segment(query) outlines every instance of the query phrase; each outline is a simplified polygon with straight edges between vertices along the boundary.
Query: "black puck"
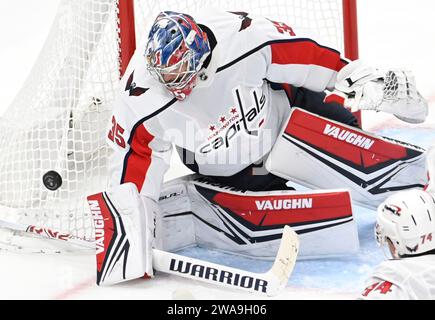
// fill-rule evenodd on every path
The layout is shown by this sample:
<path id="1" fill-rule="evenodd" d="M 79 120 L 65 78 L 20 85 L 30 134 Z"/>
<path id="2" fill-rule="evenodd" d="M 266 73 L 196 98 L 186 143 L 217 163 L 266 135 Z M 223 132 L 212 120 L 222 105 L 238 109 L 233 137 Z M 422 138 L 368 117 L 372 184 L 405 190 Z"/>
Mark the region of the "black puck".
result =
<path id="1" fill-rule="evenodd" d="M 62 184 L 62 179 L 59 173 L 55 171 L 50 171 L 46 173 L 45 173 L 43 177 L 43 183 L 46 188 L 52 191 L 54 191 L 58 189 Z"/>

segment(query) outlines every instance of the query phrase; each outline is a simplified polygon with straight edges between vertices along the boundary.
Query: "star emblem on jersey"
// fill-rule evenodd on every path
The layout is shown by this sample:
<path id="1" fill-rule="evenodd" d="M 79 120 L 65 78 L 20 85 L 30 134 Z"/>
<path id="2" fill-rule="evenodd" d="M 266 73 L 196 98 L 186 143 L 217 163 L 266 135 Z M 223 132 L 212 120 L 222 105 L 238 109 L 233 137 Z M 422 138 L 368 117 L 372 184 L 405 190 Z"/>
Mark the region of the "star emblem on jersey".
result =
<path id="1" fill-rule="evenodd" d="M 136 96 L 136 97 L 140 96 L 150 89 L 149 88 L 145 88 L 137 87 L 136 83 L 134 81 L 133 83 L 134 75 L 134 71 L 133 71 L 128 80 L 125 89 L 125 91 L 129 91 L 129 96 Z"/>
<path id="2" fill-rule="evenodd" d="M 219 121 L 222 123 L 225 123 L 226 121 L 226 117 L 225 116 L 221 116 Z"/>
<path id="3" fill-rule="evenodd" d="M 230 113 L 233 114 L 233 115 L 237 113 L 237 109 L 235 108 L 231 108 Z"/>
<path id="4" fill-rule="evenodd" d="M 209 129 L 211 130 L 209 131 L 213 131 L 212 132 L 216 130 L 216 126 L 212 125 L 210 125 Z"/>

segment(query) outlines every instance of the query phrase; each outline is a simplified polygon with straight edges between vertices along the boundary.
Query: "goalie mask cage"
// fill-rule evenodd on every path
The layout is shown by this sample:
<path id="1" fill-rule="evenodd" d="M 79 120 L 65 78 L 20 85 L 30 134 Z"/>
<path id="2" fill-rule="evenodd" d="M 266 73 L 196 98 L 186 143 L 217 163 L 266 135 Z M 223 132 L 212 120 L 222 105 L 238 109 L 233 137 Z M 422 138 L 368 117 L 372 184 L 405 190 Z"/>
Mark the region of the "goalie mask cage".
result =
<path id="1" fill-rule="evenodd" d="M 22 89 L 0 120 L 0 220 L 49 228 L 65 232 L 87 240 L 93 240 L 93 223 L 85 200 L 87 195 L 105 190 L 108 179 L 108 160 L 111 152 L 105 141 L 112 107 L 115 99 L 118 83 L 136 47 L 143 48 L 149 26 L 160 11 L 167 10 L 191 13 L 207 5 L 230 11 L 241 11 L 265 16 L 277 21 L 285 22 L 295 29 L 307 29 L 320 37 L 322 43 L 340 50 L 350 59 L 356 59 L 358 53 L 356 21 L 356 0 L 296 0 L 242 1 L 220 0 L 61 0 L 53 25 L 40 55 Z M 0 249 L 21 249 L 34 252 L 58 251 L 57 244 L 53 250 L 52 245 L 61 241 L 39 241 L 17 231 L 0 229 Z"/>

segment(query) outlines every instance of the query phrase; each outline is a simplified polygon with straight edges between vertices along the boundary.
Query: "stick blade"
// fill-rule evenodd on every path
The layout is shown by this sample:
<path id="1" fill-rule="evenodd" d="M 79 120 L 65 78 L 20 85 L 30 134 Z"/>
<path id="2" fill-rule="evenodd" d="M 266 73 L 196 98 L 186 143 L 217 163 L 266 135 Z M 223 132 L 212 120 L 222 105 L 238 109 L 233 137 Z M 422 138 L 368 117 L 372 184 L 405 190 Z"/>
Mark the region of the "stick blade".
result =
<path id="1" fill-rule="evenodd" d="M 276 258 L 272 267 L 268 272 L 268 274 L 271 279 L 272 284 L 268 288 L 267 295 L 273 296 L 279 293 L 287 284 L 290 276 L 293 270 L 299 251 L 299 242 L 298 235 L 293 231 L 291 227 L 285 225 L 281 241 Z"/>

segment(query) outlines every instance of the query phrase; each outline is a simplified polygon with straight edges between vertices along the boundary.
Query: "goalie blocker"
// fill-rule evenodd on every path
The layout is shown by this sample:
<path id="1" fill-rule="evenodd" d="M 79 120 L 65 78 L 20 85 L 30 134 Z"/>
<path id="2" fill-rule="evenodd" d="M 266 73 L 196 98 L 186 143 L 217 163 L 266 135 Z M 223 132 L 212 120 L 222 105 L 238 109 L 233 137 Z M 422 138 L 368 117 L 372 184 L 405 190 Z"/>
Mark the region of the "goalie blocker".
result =
<path id="1" fill-rule="evenodd" d="M 115 187 L 105 192 L 89 196 L 87 200 L 94 220 L 97 269 L 97 285 L 109 285 L 146 276 L 153 277 L 152 258 L 152 248 L 154 244 L 155 220 L 159 208 L 152 200 L 140 196 L 135 185 L 131 183 L 127 183 Z"/>
<path id="2" fill-rule="evenodd" d="M 393 192 L 416 188 L 423 188 L 428 182 L 425 163 L 426 153 L 422 148 L 383 137 L 379 137 L 363 131 L 319 116 L 296 108 L 292 112 L 266 162 L 266 167 L 268 171 L 280 177 L 293 181 L 310 188 L 328 189 L 333 188 L 344 188 L 350 190 L 353 201 L 363 206 L 374 209 Z"/>

